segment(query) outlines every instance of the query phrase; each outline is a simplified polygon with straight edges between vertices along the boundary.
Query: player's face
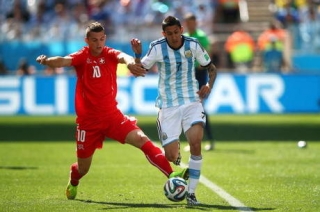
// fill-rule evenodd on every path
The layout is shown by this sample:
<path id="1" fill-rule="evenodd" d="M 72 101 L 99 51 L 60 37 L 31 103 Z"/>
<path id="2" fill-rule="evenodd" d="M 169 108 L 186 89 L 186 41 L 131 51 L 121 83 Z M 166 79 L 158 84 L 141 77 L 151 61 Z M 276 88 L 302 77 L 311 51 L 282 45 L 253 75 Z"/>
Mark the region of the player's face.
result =
<path id="1" fill-rule="evenodd" d="M 170 26 L 166 27 L 164 31 L 162 33 L 165 38 L 166 38 L 169 45 L 170 46 L 173 48 L 179 48 L 182 44 L 182 38 L 181 36 L 183 32 L 183 27 L 181 27 L 174 25 L 175 26 Z"/>
<path id="2" fill-rule="evenodd" d="M 106 41 L 106 36 L 104 32 L 103 31 L 101 32 L 90 32 L 88 36 L 85 40 L 89 47 L 90 52 L 93 56 L 97 56 L 101 54 L 102 51 Z"/>

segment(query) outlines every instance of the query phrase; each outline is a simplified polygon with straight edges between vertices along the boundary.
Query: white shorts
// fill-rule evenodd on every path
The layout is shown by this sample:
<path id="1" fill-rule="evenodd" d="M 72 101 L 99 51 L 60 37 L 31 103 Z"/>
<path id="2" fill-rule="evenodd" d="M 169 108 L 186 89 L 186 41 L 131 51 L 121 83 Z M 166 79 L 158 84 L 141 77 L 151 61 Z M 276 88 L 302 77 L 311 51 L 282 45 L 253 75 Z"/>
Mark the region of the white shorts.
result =
<path id="1" fill-rule="evenodd" d="M 160 109 L 158 116 L 157 122 L 158 132 L 159 138 L 162 143 L 162 146 L 165 146 L 170 143 L 179 140 L 180 135 L 183 129 L 185 133 L 189 128 L 198 123 L 205 125 L 206 119 L 204 110 L 203 105 L 199 102 L 193 102 L 188 104 L 172 107 Z"/>

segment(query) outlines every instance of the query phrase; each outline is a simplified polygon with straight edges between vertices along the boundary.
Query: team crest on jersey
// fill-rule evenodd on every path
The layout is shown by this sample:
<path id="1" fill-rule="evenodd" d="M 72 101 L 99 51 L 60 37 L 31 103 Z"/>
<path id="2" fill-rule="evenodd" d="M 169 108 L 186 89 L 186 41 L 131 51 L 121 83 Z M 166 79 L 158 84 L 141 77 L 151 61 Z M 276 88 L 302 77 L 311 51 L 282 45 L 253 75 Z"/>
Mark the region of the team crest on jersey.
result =
<path id="1" fill-rule="evenodd" d="M 166 140 L 168 137 L 166 133 L 164 132 L 161 133 L 161 138 L 162 140 Z"/>
<path id="2" fill-rule="evenodd" d="M 86 60 L 87 64 L 91 64 L 93 62 L 89 59 L 91 58 L 87 58 L 87 62 Z"/>
<path id="3" fill-rule="evenodd" d="M 99 58 L 98 62 L 99 60 L 99 64 L 105 64 L 105 59 L 103 58 Z"/>
<path id="4" fill-rule="evenodd" d="M 187 50 L 186 52 L 185 50 L 185 57 L 187 58 L 191 58 L 193 55 L 191 50 Z"/>

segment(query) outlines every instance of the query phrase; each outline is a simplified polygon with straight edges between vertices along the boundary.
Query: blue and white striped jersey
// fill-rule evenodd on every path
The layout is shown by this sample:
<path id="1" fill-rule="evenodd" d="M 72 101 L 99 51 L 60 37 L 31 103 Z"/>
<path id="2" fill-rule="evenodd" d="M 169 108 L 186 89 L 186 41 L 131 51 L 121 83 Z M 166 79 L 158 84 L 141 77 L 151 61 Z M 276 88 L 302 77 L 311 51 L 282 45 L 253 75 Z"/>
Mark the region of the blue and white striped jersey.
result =
<path id="1" fill-rule="evenodd" d="M 205 49 L 201 47 L 198 41 L 194 38 L 182 36 L 183 40 L 183 46 L 179 49 L 172 49 L 168 44 L 165 38 L 164 38 L 151 42 L 147 55 L 142 58 L 142 63 L 145 68 L 149 69 L 155 64 L 157 64 L 159 73 L 158 90 L 158 96 L 156 102 L 156 106 L 160 108 L 164 108 L 182 105 L 192 102 L 201 101 L 197 93 L 198 89 L 198 83 L 195 77 L 195 61 L 197 60 L 201 66 L 207 66 L 211 61 L 209 56 Z"/>

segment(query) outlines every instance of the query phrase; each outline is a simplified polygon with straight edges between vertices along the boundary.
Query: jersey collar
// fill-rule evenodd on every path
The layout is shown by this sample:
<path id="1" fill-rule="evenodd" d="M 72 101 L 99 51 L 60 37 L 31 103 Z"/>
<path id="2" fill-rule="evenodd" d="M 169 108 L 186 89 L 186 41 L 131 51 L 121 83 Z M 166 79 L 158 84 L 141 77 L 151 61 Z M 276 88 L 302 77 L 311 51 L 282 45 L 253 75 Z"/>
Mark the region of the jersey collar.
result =
<path id="1" fill-rule="evenodd" d="M 171 46 L 170 46 L 168 42 L 167 43 L 170 48 L 174 50 L 179 50 L 184 44 L 185 39 L 184 35 L 181 35 L 182 39 L 181 45 L 177 48 L 175 48 Z"/>

